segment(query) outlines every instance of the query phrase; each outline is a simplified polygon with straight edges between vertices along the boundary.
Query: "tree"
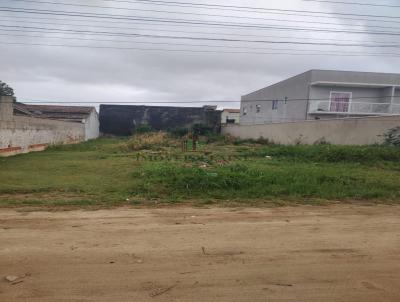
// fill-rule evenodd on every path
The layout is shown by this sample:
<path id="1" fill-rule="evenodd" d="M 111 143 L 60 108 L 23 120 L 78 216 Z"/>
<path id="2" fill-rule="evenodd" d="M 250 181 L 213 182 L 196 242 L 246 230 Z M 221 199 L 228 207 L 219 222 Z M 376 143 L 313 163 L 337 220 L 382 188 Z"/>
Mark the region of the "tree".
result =
<path id="1" fill-rule="evenodd" d="M 10 86 L 5 83 L 1 81 L 0 82 L 0 96 L 12 96 L 15 102 L 16 100 L 16 99 L 14 95 L 14 91 Z"/>

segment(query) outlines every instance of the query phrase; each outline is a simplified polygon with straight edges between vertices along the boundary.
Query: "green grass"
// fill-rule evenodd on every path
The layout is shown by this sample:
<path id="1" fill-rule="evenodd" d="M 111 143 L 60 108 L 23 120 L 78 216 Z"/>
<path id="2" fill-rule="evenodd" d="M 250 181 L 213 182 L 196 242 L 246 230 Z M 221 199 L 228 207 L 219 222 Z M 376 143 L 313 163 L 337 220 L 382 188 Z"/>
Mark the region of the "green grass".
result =
<path id="1" fill-rule="evenodd" d="M 323 200 L 367 200 L 387 202 L 396 202 L 400 200 L 400 148 L 381 146 L 360 147 L 356 146 L 332 146 L 328 145 L 308 146 L 290 146 L 264 145 L 256 143 L 232 144 L 217 142 L 202 147 L 200 152 L 186 158 L 177 147 L 180 143 L 169 138 L 167 143 L 155 140 L 156 147 L 145 145 L 140 150 L 132 151 L 129 147 L 133 141 L 126 139 L 105 138 L 77 145 L 59 146 L 53 147 L 43 152 L 26 154 L 7 158 L 0 158 L 0 206 L 24 205 L 47 206 L 110 206 L 126 204 L 134 205 L 158 202 L 189 202 L 201 204 L 232 202 L 246 203 L 279 201 L 294 202 L 313 202 Z M 159 160 L 160 156 L 166 157 L 166 153 L 174 160 Z M 144 160 L 144 155 L 152 155 L 152 159 Z M 142 155 L 138 161 L 138 154 Z"/>
<path id="2" fill-rule="evenodd" d="M 291 160 L 311 162 L 330 162 L 334 163 L 341 162 L 364 163 L 373 163 L 381 161 L 400 162 L 400 148 L 388 146 L 348 146 L 326 145 L 304 145 L 286 146 L 272 145 L 267 147 L 261 147 L 253 150 L 249 150 L 247 154 L 250 156 L 271 156 Z"/>
<path id="3" fill-rule="evenodd" d="M 220 167 L 213 167 L 206 169 L 194 167 L 188 167 L 181 164 L 162 163 L 145 165 L 140 171 L 135 172 L 134 177 L 140 178 L 140 185 L 135 187 L 135 192 L 153 198 L 164 198 L 169 196 L 181 200 L 192 198 L 212 198 L 225 200 L 266 199 L 284 198 L 282 199 L 299 199 L 310 198 L 331 200 L 358 199 L 398 199 L 400 195 L 399 187 L 400 179 L 399 173 L 395 171 L 387 171 L 377 168 L 367 168 L 363 166 L 351 164 L 290 163 L 282 161 L 251 160 L 250 162 L 240 163 L 235 163 Z"/>

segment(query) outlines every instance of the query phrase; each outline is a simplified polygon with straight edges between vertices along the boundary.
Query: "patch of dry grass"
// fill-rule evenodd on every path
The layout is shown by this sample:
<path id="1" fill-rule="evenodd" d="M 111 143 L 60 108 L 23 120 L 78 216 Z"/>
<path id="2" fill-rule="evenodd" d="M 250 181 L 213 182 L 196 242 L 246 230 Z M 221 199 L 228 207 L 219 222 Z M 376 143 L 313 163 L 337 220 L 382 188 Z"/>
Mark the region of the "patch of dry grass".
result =
<path id="1" fill-rule="evenodd" d="M 163 132 L 153 132 L 151 133 L 137 134 L 127 141 L 123 143 L 118 146 L 121 151 L 129 152 L 134 151 L 147 150 L 158 151 L 163 150 L 170 147 L 175 147 L 178 145 L 178 141 L 170 137 L 167 133 Z"/>

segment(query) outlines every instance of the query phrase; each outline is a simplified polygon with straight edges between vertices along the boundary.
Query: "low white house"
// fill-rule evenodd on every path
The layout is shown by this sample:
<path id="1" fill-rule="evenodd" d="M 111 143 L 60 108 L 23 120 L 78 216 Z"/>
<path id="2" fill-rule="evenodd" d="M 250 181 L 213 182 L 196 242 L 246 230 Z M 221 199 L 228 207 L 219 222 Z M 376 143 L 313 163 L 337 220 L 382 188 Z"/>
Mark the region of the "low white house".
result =
<path id="1" fill-rule="evenodd" d="M 44 119 L 55 120 L 83 124 L 84 126 L 85 140 L 95 139 L 99 137 L 99 117 L 95 107 L 81 106 L 68 106 L 46 105 L 33 105 L 29 104 L 15 103 L 14 106 L 14 115 L 29 116 Z"/>
<path id="2" fill-rule="evenodd" d="M 221 114 L 221 123 L 222 125 L 229 124 L 239 124 L 240 122 L 240 109 L 224 109 Z"/>
<path id="3" fill-rule="evenodd" d="M 35 151 L 43 151 L 48 145 L 78 143 L 98 136 L 98 130 L 97 113 L 91 108 L 81 109 L 59 109 L 44 107 L 37 107 L 31 108 L 22 104 L 14 102 L 12 96 L 0 96 L 0 156 L 8 156 Z"/>

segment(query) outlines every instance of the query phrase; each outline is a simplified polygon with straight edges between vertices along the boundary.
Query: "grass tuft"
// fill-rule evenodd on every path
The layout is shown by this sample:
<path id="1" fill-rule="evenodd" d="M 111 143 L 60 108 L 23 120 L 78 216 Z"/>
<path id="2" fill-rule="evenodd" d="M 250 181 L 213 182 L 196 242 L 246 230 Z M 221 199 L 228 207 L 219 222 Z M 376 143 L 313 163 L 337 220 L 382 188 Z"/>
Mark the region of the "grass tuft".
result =
<path id="1" fill-rule="evenodd" d="M 117 147 L 122 151 L 127 152 L 144 150 L 148 150 L 159 151 L 166 147 L 172 147 L 177 145 L 177 141 L 171 138 L 167 133 L 161 132 L 153 132 L 140 134 L 135 135 L 126 142 L 122 143 Z"/>

